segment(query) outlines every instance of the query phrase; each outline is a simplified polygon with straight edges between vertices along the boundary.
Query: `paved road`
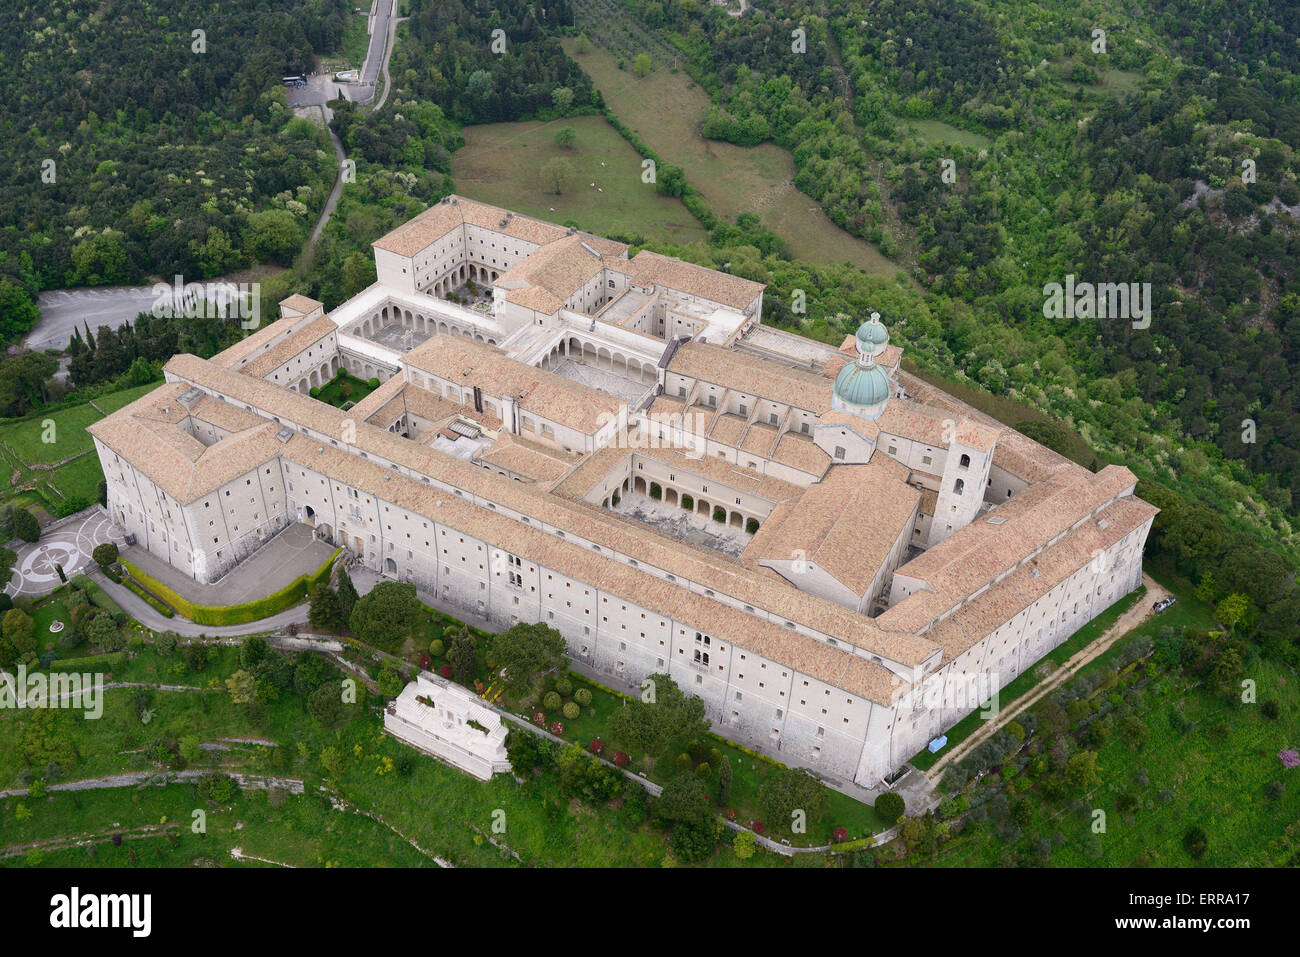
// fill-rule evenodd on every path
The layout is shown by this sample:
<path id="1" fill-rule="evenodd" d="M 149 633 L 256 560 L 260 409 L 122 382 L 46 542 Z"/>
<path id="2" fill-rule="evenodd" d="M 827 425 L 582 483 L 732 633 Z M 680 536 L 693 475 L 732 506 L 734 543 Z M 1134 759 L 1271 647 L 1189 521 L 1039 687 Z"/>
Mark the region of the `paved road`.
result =
<path id="1" fill-rule="evenodd" d="M 41 318 L 24 339 L 24 344 L 34 350 L 65 348 L 70 340 L 74 328 L 83 328 L 87 322 L 93 333 L 101 324 L 116 328 L 133 319 L 141 312 L 148 312 L 154 301 L 152 286 L 138 287 L 113 287 L 49 290 L 39 293 L 38 300 Z"/>
<path id="2" fill-rule="evenodd" d="M 390 40 L 391 32 L 390 21 L 396 0 L 376 0 L 376 7 L 372 24 L 372 30 L 366 59 L 359 82 L 348 93 L 348 99 L 357 102 L 366 103 L 374 98 L 380 73 L 385 69 L 391 47 Z"/>

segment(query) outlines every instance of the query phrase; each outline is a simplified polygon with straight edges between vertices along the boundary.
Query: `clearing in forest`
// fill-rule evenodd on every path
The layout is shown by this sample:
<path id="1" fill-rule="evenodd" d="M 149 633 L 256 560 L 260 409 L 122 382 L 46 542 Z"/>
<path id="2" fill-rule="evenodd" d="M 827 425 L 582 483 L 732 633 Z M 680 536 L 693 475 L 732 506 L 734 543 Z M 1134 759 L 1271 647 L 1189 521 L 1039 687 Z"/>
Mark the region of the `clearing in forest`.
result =
<path id="1" fill-rule="evenodd" d="M 629 70 L 619 70 L 616 57 L 590 44 L 586 52 L 577 52 L 576 40 L 564 40 L 564 49 L 588 74 L 612 111 L 667 163 L 682 166 L 690 183 L 698 189 L 715 214 L 732 224 L 742 212 L 756 212 L 764 224 L 788 241 L 795 258 L 816 263 L 849 262 L 871 274 L 892 277 L 900 268 L 873 245 L 846 232 L 831 221 L 815 200 L 794 187 L 795 166 L 790 152 L 771 143 L 749 148 L 703 138 L 699 130 L 711 100 L 683 71 L 675 73 L 661 62 L 646 78 L 637 77 Z"/>

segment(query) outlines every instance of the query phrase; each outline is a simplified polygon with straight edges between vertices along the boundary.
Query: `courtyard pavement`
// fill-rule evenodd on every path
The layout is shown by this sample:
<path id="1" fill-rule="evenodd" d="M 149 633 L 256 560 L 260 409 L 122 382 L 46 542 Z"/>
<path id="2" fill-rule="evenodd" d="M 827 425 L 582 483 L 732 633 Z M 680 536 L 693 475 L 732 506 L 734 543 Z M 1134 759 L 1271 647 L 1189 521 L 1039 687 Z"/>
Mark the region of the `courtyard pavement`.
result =
<path id="1" fill-rule="evenodd" d="M 716 522 L 709 517 L 686 511 L 677 506 L 654 500 L 641 493 L 624 493 L 612 510 L 624 516 L 646 524 L 677 539 L 714 550 L 733 558 L 738 557 L 753 536 L 742 529 Z"/>
<path id="2" fill-rule="evenodd" d="M 300 575 L 316 571 L 335 550 L 334 546 L 314 538 L 314 529 L 302 523 L 295 522 L 216 582 L 202 585 L 179 570 L 165 563 L 138 545 L 122 550 L 122 557 L 139 567 L 143 571 L 195 603 L 209 605 L 227 605 L 238 604 L 261 598 L 278 590 Z"/>
<path id="3" fill-rule="evenodd" d="M 44 527 L 40 539 L 34 543 L 19 543 L 13 547 L 18 556 L 11 579 L 3 588 L 10 596 L 46 594 L 60 584 L 56 566 L 61 564 L 68 578 L 93 566 L 92 552 L 97 545 L 112 541 L 122 545 L 123 537 L 100 506 L 95 506 Z"/>
<path id="4" fill-rule="evenodd" d="M 644 396 L 654 387 L 653 383 L 639 382 L 629 377 L 598 368 L 590 364 L 570 359 L 566 359 L 553 367 L 552 371 L 572 381 L 594 388 L 618 398 L 630 404 Z"/>

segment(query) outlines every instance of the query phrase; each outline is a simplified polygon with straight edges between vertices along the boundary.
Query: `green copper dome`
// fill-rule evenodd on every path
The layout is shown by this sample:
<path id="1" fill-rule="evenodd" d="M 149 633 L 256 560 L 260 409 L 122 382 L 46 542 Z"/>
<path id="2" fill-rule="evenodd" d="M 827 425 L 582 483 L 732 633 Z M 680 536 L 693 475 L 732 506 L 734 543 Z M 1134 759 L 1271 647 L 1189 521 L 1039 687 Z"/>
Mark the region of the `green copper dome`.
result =
<path id="1" fill-rule="evenodd" d="M 873 363 L 854 361 L 846 364 L 837 375 L 833 387 L 834 396 L 845 406 L 863 408 L 881 405 L 889 399 L 891 392 L 891 383 L 883 369 Z"/>
<path id="2" fill-rule="evenodd" d="M 889 342 L 888 332 L 881 322 L 878 313 L 873 313 L 869 320 L 863 322 L 856 332 L 855 337 L 859 351 L 866 356 L 871 356 L 879 353 Z"/>

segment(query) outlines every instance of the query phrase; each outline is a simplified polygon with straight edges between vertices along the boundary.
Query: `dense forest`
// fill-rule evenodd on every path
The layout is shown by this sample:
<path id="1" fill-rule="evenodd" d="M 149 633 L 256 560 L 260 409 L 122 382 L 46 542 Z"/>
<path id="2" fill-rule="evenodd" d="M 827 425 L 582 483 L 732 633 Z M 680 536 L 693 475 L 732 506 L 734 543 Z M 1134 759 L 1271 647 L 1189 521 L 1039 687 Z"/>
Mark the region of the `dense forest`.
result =
<path id="1" fill-rule="evenodd" d="M 254 263 L 289 263 L 298 252 L 313 214 L 321 209 L 336 171 L 325 131 L 291 115 L 279 78 L 312 70 L 314 53 L 336 48 L 353 5 L 347 0 L 299 0 L 271 5 L 259 0 L 54 0 L 50 4 L 0 4 L 0 79 L 7 105 L 0 113 L 0 160 L 8 173 L 0 184 L 0 335 L 10 340 L 36 321 L 32 295 L 42 288 L 140 282 L 150 275 L 211 277 Z"/>
<path id="2" fill-rule="evenodd" d="M 1296 7 L 1281 2 L 1158 4 L 1156 18 L 1129 18 L 1118 5 L 917 0 L 795 0 L 735 17 L 707 4 L 624 0 L 628 12 L 667 32 L 717 104 L 703 126 L 705 135 L 747 145 L 769 140 L 792 150 L 797 182 L 843 228 L 878 243 L 919 281 L 942 331 L 931 357 L 940 367 L 955 367 L 992 392 L 1013 394 L 1068 419 L 1102 450 L 1147 452 L 1174 474 L 1187 466 L 1166 437 L 1195 443 L 1245 467 L 1233 473 L 1286 539 L 1300 499 L 1299 322 L 1291 275 L 1300 256 L 1296 147 L 1300 144 L 1300 48 Z M 1072 274 L 1097 282 L 1151 282 L 1152 323 L 1141 331 L 1113 318 L 1045 318 L 1043 286 Z M 946 125 L 949 134 L 916 135 L 916 121 Z M 806 52 L 791 49 L 798 30 L 803 31 Z M 989 146 L 960 145 L 971 133 Z"/>

